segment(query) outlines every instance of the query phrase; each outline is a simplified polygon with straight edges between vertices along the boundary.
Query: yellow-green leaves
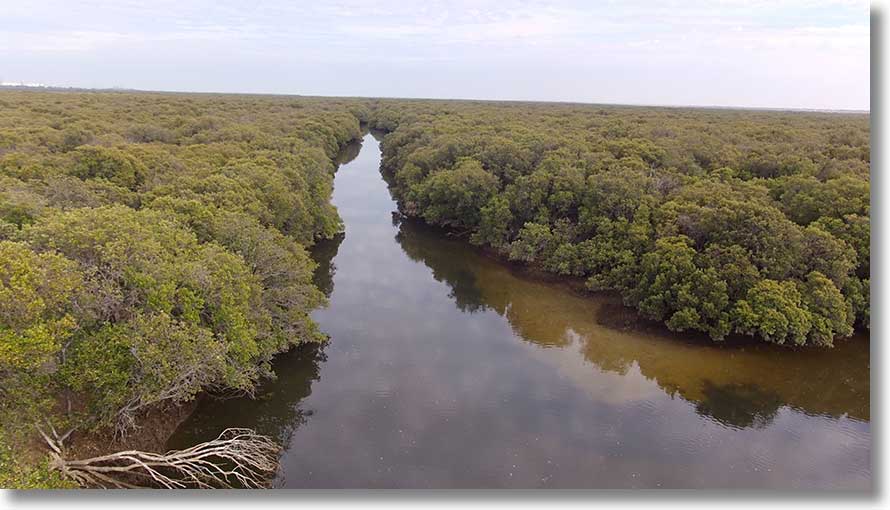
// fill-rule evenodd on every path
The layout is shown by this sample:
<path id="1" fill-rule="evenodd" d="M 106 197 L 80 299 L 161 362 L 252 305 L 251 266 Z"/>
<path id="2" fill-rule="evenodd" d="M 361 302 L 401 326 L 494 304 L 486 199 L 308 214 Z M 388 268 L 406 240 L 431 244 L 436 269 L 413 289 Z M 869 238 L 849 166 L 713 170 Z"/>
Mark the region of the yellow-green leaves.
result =
<path id="1" fill-rule="evenodd" d="M 76 264 L 55 253 L 36 253 L 22 242 L 0 241 L 0 376 L 8 370 L 33 370 L 48 362 L 70 336 L 77 326 L 71 314 L 75 306 L 76 295 L 80 290 L 82 280 Z"/>

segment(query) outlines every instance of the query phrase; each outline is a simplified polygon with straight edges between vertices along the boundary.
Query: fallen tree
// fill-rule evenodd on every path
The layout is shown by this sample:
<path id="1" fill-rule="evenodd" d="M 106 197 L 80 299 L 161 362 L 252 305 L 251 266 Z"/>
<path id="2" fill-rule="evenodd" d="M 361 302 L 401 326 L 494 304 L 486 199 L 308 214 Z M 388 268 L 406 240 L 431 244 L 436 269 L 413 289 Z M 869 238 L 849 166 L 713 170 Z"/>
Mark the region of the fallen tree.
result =
<path id="1" fill-rule="evenodd" d="M 172 450 L 162 454 L 135 450 L 128 450 L 85 459 L 71 460 L 66 458 L 64 442 L 71 433 L 60 435 L 51 427 L 50 435 L 39 430 L 51 451 L 51 468 L 58 470 L 66 477 L 85 487 L 110 488 L 161 488 L 174 489 L 197 488 L 268 488 L 277 469 L 280 447 L 273 440 L 250 429 L 230 428 L 223 431 L 216 439 L 181 450 Z"/>

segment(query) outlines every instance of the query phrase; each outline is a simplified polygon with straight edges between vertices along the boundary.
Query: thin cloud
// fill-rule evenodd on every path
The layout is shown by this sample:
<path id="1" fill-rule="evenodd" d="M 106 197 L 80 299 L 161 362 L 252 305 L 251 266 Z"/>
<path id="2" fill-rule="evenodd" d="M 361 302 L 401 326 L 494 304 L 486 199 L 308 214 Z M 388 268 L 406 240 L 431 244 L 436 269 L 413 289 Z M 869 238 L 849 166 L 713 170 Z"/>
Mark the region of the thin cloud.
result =
<path id="1" fill-rule="evenodd" d="M 247 8 L 238 1 L 78 1 L 38 0 L 31 2 L 6 2 L 0 22 L 0 55 L 4 62 L 4 79 L 76 85 L 130 81 L 127 86 L 148 88 L 309 93 L 430 96 L 445 86 L 455 96 L 481 98 L 678 103 L 843 108 L 868 108 L 869 3 L 855 0 L 803 0 L 571 1 L 549 2 L 509 0 L 495 1 L 368 2 L 298 3 L 259 0 Z M 772 89 L 758 97 L 714 82 L 721 77 L 768 80 Z M 651 80 L 657 68 L 659 81 L 674 83 L 671 94 L 636 85 Z M 361 73 L 361 81 L 341 79 L 351 68 Z M 799 92 L 802 76 L 809 80 L 805 94 Z M 196 71 L 186 76 L 179 71 L 186 68 Z"/>

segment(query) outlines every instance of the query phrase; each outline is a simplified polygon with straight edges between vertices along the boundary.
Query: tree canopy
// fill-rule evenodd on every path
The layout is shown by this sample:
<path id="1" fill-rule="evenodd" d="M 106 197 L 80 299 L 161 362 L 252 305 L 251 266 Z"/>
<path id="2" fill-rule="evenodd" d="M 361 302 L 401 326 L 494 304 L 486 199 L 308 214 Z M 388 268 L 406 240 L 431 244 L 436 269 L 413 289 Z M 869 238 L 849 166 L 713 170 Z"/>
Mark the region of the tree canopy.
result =
<path id="1" fill-rule="evenodd" d="M 317 276 L 307 249 L 322 239 L 321 251 L 335 251 L 343 225 L 330 200 L 338 152 L 361 135 L 363 124 L 385 131 L 382 170 L 403 213 L 449 229 L 516 262 L 585 281 L 589 289 L 616 291 L 642 315 L 676 331 L 702 331 L 717 341 L 734 334 L 789 346 L 828 346 L 870 322 L 870 152 L 868 115 L 531 103 L 224 95 L 4 90 L 0 94 L 0 480 L 11 478 L 3 463 L 13 455 L 23 426 L 48 417 L 57 423 L 127 434 L 147 412 L 185 403 L 204 391 L 251 392 L 261 378 L 271 376 L 271 357 L 294 346 L 324 340 L 309 315 L 330 294 L 330 282 Z M 39 469 L 24 478 L 48 485 L 62 484 Z M 471 291 L 460 302 L 475 307 Z"/>
<path id="2" fill-rule="evenodd" d="M 343 225 L 330 201 L 335 158 L 340 148 L 359 136 L 364 107 L 358 101 L 239 96 L 4 91 L 0 97 L 0 372 L 0 442 L 13 440 L 25 426 L 50 417 L 54 422 L 127 434 L 148 411 L 187 402 L 203 391 L 251 392 L 261 378 L 271 376 L 271 357 L 294 346 L 324 339 L 308 314 L 326 301 L 312 281 L 314 264 L 306 249 L 317 241 L 340 233 Z"/>
<path id="3" fill-rule="evenodd" d="M 855 323 L 868 327 L 870 168 L 868 114 L 848 114 L 695 109 L 503 102 L 378 100 L 372 104 L 371 123 L 388 132 L 383 143 L 384 170 L 404 214 L 469 234 L 472 243 L 489 246 L 510 259 L 539 266 L 550 272 L 586 279 L 590 289 L 617 291 L 645 317 L 663 321 L 671 330 L 707 332 L 715 341 L 737 333 L 780 344 L 831 346 L 835 338 L 851 335 Z"/>

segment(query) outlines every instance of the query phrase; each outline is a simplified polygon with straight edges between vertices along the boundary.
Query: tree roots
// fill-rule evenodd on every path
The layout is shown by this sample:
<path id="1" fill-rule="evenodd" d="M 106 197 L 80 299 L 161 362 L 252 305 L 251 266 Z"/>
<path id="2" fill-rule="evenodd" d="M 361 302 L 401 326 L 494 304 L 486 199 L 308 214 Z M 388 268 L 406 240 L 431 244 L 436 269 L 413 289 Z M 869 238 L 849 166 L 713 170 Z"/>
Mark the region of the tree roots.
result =
<path id="1" fill-rule="evenodd" d="M 198 444 L 186 449 L 169 451 L 163 454 L 131 450 L 80 460 L 65 459 L 63 443 L 68 434 L 60 436 L 52 429 L 51 436 L 39 430 L 51 451 L 51 466 L 59 471 L 66 477 L 86 487 L 113 488 L 165 488 L 172 489 L 195 488 L 268 488 L 278 467 L 279 446 L 272 440 L 249 429 L 239 428 L 230 428 L 225 430 L 214 440 Z"/>

